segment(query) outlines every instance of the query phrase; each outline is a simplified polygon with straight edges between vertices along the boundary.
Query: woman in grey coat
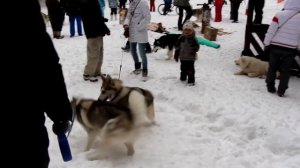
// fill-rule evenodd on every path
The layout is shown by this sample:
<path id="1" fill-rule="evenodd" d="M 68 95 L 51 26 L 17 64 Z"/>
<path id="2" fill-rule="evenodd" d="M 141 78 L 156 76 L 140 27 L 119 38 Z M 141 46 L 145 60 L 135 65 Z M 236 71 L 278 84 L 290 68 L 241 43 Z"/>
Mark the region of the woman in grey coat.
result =
<path id="1" fill-rule="evenodd" d="M 267 88 L 268 92 L 272 93 L 276 93 L 275 83 L 277 70 L 281 71 L 280 72 L 280 76 L 278 88 L 277 93 L 280 97 L 284 96 L 285 92 L 288 88 L 288 86 L 290 75 L 290 68 L 299 48 L 300 44 L 300 33 L 299 29 L 300 21 L 300 5 L 299 0 L 287 0 L 284 6 L 284 10 L 280 11 L 274 16 L 266 34 L 264 40 L 265 50 L 269 55 L 269 67 L 266 80 Z"/>
<path id="2" fill-rule="evenodd" d="M 145 47 L 148 42 L 148 33 L 147 26 L 150 22 L 151 18 L 150 12 L 148 4 L 146 0 L 131 0 L 129 5 L 129 9 L 128 14 L 126 20 L 125 18 L 124 27 L 125 31 L 129 31 L 129 39 L 131 52 L 135 65 L 135 70 L 132 72 L 137 75 L 143 72 L 142 75 L 143 77 L 147 77 L 148 73 L 148 66 Z M 137 51 L 137 47 L 138 47 L 140 58 L 141 56 L 142 64 L 142 68 L 139 59 Z"/>

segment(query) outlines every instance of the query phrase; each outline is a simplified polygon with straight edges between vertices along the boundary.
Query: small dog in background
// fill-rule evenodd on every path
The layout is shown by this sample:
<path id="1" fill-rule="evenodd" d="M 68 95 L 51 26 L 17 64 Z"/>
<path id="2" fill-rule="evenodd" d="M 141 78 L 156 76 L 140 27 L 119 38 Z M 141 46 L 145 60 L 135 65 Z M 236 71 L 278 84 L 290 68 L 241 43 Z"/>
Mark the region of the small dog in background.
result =
<path id="1" fill-rule="evenodd" d="M 155 40 L 153 44 L 153 52 L 157 52 L 160 49 L 167 49 L 167 56 L 168 54 L 167 60 L 171 60 L 169 59 L 173 58 L 174 49 L 179 37 L 183 34 L 167 34 L 165 35 L 164 35 Z"/>
<path id="2" fill-rule="evenodd" d="M 158 23 L 152 22 L 148 24 L 147 27 L 148 30 L 159 33 L 170 33 L 165 29 L 167 28 L 163 27 L 161 22 Z"/>
<path id="3" fill-rule="evenodd" d="M 195 18 L 196 16 L 196 22 L 201 22 L 202 20 L 203 13 L 203 9 L 202 8 L 198 8 L 196 9 L 192 9 L 193 15 Z"/>
<path id="4" fill-rule="evenodd" d="M 259 77 L 264 78 L 266 75 L 269 67 L 269 63 L 264 61 L 262 61 L 254 57 L 248 56 L 241 56 L 239 59 L 234 61 L 236 65 L 239 65 L 241 69 L 239 72 L 234 73 L 234 75 L 246 75 L 249 77 Z"/>

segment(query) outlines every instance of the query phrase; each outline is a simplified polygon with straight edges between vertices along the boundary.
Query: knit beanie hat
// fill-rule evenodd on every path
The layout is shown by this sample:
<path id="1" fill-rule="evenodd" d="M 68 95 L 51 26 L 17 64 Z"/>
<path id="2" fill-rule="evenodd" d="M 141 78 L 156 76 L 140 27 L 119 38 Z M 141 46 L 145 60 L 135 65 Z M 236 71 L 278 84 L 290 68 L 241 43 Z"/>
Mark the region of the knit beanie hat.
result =
<path id="1" fill-rule="evenodd" d="M 189 29 L 193 30 L 193 26 L 191 22 L 187 21 L 183 26 L 183 29 Z"/>

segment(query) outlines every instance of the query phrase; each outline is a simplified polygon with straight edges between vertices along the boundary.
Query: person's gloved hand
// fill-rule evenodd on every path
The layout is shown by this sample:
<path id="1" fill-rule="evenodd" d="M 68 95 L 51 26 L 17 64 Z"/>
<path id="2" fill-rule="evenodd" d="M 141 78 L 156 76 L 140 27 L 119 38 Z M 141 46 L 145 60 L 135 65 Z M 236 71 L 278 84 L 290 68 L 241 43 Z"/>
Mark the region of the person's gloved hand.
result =
<path id="1" fill-rule="evenodd" d="M 125 29 L 130 27 L 126 24 L 124 24 L 123 27 Z"/>
<path id="2" fill-rule="evenodd" d="M 270 46 L 265 46 L 264 49 L 263 54 L 268 57 L 269 57 L 270 51 Z"/>
<path id="3" fill-rule="evenodd" d="M 265 46 L 264 48 L 264 52 L 269 52 L 270 48 L 270 46 Z"/>
<path id="4" fill-rule="evenodd" d="M 57 135 L 61 133 L 65 133 L 69 131 L 71 127 L 70 121 L 62 121 L 58 122 L 55 122 L 52 127 L 53 132 Z"/>
<path id="5" fill-rule="evenodd" d="M 104 23 L 105 22 L 108 22 L 108 19 L 107 18 L 103 18 Z"/>
<path id="6" fill-rule="evenodd" d="M 129 27 L 125 27 L 127 28 L 124 28 L 124 32 L 123 34 L 127 39 L 129 36 Z"/>

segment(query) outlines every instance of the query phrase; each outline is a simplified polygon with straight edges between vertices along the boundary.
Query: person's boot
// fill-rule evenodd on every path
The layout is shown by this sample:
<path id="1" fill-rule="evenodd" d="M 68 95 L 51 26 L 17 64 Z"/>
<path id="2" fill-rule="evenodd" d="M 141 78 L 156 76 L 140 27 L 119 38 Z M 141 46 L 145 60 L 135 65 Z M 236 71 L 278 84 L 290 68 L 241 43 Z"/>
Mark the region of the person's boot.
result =
<path id="1" fill-rule="evenodd" d="M 183 72 L 181 72 L 180 75 L 180 81 L 184 82 L 184 80 L 185 82 L 187 78 L 187 74 Z"/>
<path id="2" fill-rule="evenodd" d="M 267 88 L 268 92 L 273 93 L 277 92 L 276 91 L 276 89 L 274 85 L 267 85 Z"/>
<path id="3" fill-rule="evenodd" d="M 110 19 L 112 22 L 113 18 L 113 15 L 110 15 Z"/>
<path id="4" fill-rule="evenodd" d="M 148 70 L 147 69 L 143 69 L 142 71 L 142 75 L 143 77 L 147 77 L 148 75 Z"/>
<path id="5" fill-rule="evenodd" d="M 283 97 L 285 93 L 286 89 L 284 89 L 278 88 L 277 94 L 279 97 Z"/>
<path id="6" fill-rule="evenodd" d="M 53 38 L 60 39 L 64 38 L 64 36 L 62 36 L 60 31 L 54 31 L 53 34 Z"/>
<path id="7" fill-rule="evenodd" d="M 136 75 L 140 74 L 142 70 L 141 69 L 141 62 L 137 62 L 139 63 L 135 63 L 135 70 L 132 72 Z"/>

